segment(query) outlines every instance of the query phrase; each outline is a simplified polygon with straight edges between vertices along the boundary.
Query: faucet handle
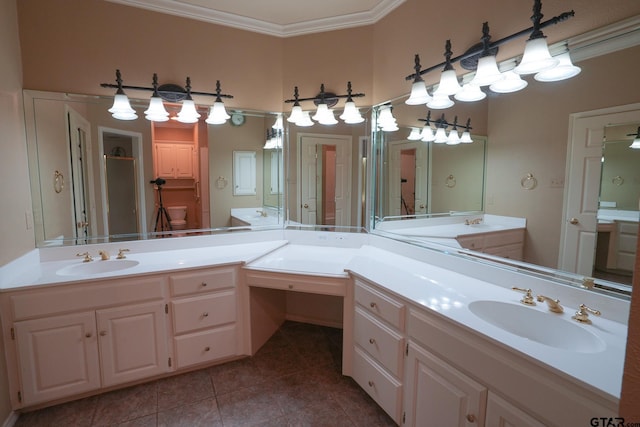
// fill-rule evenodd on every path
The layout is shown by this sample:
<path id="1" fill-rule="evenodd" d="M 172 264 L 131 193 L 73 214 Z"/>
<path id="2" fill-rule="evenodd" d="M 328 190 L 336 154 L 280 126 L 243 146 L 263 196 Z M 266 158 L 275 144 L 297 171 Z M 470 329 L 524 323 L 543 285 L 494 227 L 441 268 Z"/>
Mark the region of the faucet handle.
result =
<path id="1" fill-rule="evenodd" d="M 586 306 L 585 304 L 580 304 L 579 308 L 571 318 L 581 323 L 591 324 L 592 323 L 589 317 L 589 313 L 594 314 L 592 315 L 600 316 L 601 312 Z"/>
<path id="2" fill-rule="evenodd" d="M 125 257 L 124 252 L 128 252 L 131 250 L 127 249 L 119 249 L 119 250 L 118 254 L 116 258 L 118 259 L 122 259 L 126 258 L 126 255 Z"/>
<path id="3" fill-rule="evenodd" d="M 521 288 L 517 287 L 512 287 L 512 291 L 513 290 L 526 293 L 520 301 L 522 304 L 529 305 L 536 305 L 532 294 L 532 290 L 530 289 Z"/>
<path id="4" fill-rule="evenodd" d="M 563 308 L 560 304 L 560 301 L 557 299 L 553 299 L 544 295 L 537 295 L 537 297 L 536 298 L 538 302 L 546 302 L 550 311 L 556 313 L 563 313 L 564 309 Z"/>
<path id="5" fill-rule="evenodd" d="M 89 262 L 93 261 L 93 259 L 89 253 L 90 252 L 87 252 L 83 253 L 79 253 L 75 255 L 79 257 L 81 256 L 84 257 L 83 262 Z"/>

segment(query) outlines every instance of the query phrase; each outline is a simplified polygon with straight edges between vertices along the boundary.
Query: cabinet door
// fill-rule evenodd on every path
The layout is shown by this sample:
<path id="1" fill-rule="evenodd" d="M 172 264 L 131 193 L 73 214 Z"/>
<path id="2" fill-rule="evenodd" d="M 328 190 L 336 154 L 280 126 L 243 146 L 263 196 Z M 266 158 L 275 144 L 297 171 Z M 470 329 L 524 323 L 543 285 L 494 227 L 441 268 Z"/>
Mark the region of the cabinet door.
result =
<path id="1" fill-rule="evenodd" d="M 60 398 L 100 388 L 100 380 L 98 350 L 94 312 L 82 313 L 24 321 L 15 323 L 15 329 L 22 387 L 23 404 L 30 405 Z"/>
<path id="2" fill-rule="evenodd" d="M 100 310 L 96 312 L 103 377 L 103 385 L 108 386 L 153 376 L 169 371 L 168 361 L 165 305 L 163 301 L 151 303 Z"/>
<path id="3" fill-rule="evenodd" d="M 508 427 L 512 426 L 523 427 L 544 427 L 544 425 L 503 399 L 489 391 L 487 402 L 486 419 L 486 425 L 493 427 Z"/>
<path id="4" fill-rule="evenodd" d="M 193 167 L 193 146 L 190 144 L 176 144 L 174 153 L 175 155 L 175 178 L 194 178 Z"/>
<path id="5" fill-rule="evenodd" d="M 156 154 L 155 158 L 156 162 L 156 168 L 155 172 L 157 177 L 168 178 L 174 178 L 175 176 L 176 159 L 173 144 L 166 144 L 156 143 L 155 146 Z"/>
<path id="6" fill-rule="evenodd" d="M 407 360 L 405 406 L 406 426 L 428 427 L 457 426 L 461 427 L 471 425 L 483 427 L 487 393 L 486 388 L 463 374 L 414 343 L 410 342 Z"/>

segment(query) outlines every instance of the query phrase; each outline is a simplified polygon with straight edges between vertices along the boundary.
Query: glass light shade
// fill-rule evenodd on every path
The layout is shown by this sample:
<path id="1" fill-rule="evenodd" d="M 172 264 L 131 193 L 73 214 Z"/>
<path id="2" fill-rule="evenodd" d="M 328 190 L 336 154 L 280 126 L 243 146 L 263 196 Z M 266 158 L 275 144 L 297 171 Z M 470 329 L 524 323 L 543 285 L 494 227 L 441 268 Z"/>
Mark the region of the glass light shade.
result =
<path id="1" fill-rule="evenodd" d="M 300 105 L 294 105 L 292 108 L 290 115 L 287 119 L 288 122 L 292 123 L 296 123 L 301 120 L 303 119 L 303 113 L 302 109 Z"/>
<path id="2" fill-rule="evenodd" d="M 323 125 L 334 125 L 338 123 L 334 115 L 333 110 L 329 109 L 326 104 L 321 104 L 317 107 L 324 105 L 324 107 L 320 113 L 316 113 L 313 118 Z"/>
<path id="3" fill-rule="evenodd" d="M 309 127 L 314 125 L 314 123 L 311 119 L 310 114 L 308 111 L 303 111 L 302 110 L 301 115 L 299 120 L 295 122 L 296 126 L 303 127 Z"/>
<path id="4" fill-rule="evenodd" d="M 435 92 L 433 98 L 430 102 L 426 103 L 428 107 L 434 109 L 445 109 L 450 107 L 454 105 L 454 102 L 450 99 L 448 95 L 443 94 Z"/>
<path id="5" fill-rule="evenodd" d="M 422 139 L 420 130 L 417 128 L 411 128 L 410 134 L 408 135 L 407 139 L 410 140 L 418 140 Z"/>
<path id="6" fill-rule="evenodd" d="M 137 115 L 135 111 L 131 106 L 128 97 L 124 94 L 116 94 L 114 98 L 114 102 L 112 107 L 108 111 L 112 113 L 112 117 L 119 120 L 132 120 L 137 119 Z"/>
<path id="7" fill-rule="evenodd" d="M 391 108 L 387 106 L 388 107 L 383 107 L 379 110 L 378 123 L 378 127 L 383 128 L 385 127 L 390 128 L 396 125 L 397 122 L 392 113 Z"/>
<path id="8" fill-rule="evenodd" d="M 425 104 L 432 99 L 427 90 L 425 82 L 422 79 L 413 83 L 410 96 L 406 101 L 405 99 L 405 104 L 410 105 L 420 105 Z"/>
<path id="9" fill-rule="evenodd" d="M 316 112 L 311 118 L 316 121 L 319 121 L 324 117 L 328 116 L 329 112 L 329 109 L 327 104 L 325 103 L 321 103 L 317 105 L 317 109 Z"/>
<path id="10" fill-rule="evenodd" d="M 353 101 L 347 101 L 345 105 L 343 113 L 339 116 L 341 120 L 348 124 L 355 124 L 364 122 L 364 119 Z"/>
<path id="11" fill-rule="evenodd" d="M 484 86 L 489 85 L 503 79 L 503 76 L 498 69 L 495 56 L 487 56 L 479 58 L 479 59 L 475 76 L 471 81 L 471 83 L 480 86 Z"/>
<path id="12" fill-rule="evenodd" d="M 272 129 L 279 130 L 285 129 L 284 128 L 283 121 L 283 118 L 281 114 L 278 114 L 278 115 L 275 122 L 272 126 Z"/>
<path id="13" fill-rule="evenodd" d="M 439 127 L 436 132 L 435 135 L 434 143 L 446 143 L 448 140 L 445 129 L 441 127 Z"/>
<path id="14" fill-rule="evenodd" d="M 551 57 L 546 41 L 544 37 L 533 39 L 531 39 L 526 42 L 525 49 L 521 63 L 513 69 L 515 72 L 521 75 L 533 74 L 552 68 L 558 64 L 559 60 Z"/>
<path id="15" fill-rule="evenodd" d="M 421 132 L 421 140 L 425 142 L 430 142 L 434 141 L 435 137 L 435 135 L 433 131 L 430 126 L 426 125 L 428 126 L 424 126 Z"/>
<path id="16" fill-rule="evenodd" d="M 460 138 L 460 137 L 457 130 L 451 130 L 449 133 L 446 144 L 451 145 L 457 145 L 461 143 Z"/>
<path id="17" fill-rule="evenodd" d="M 166 110 L 163 103 L 162 98 L 154 96 L 150 98 L 150 103 L 148 109 L 144 111 L 145 117 L 148 120 L 156 122 L 163 122 L 169 120 L 169 114 Z"/>
<path id="18" fill-rule="evenodd" d="M 207 120 L 206 118 L 206 123 L 215 125 L 219 124 L 223 124 L 231 117 L 227 113 L 225 108 L 223 102 L 217 100 L 210 108 L 209 114 Z"/>
<path id="19" fill-rule="evenodd" d="M 447 70 L 442 72 L 439 85 L 434 93 L 434 97 L 438 95 L 443 95 L 443 94 L 448 96 L 453 95 L 462 89 L 458 82 L 455 70 Z"/>
<path id="20" fill-rule="evenodd" d="M 581 72 L 581 68 L 572 64 L 569 52 L 568 51 L 557 56 L 558 61 L 558 65 L 553 68 L 537 73 L 534 77 L 535 80 L 545 82 L 559 81 L 571 78 L 575 76 Z"/>
<path id="21" fill-rule="evenodd" d="M 460 138 L 460 142 L 463 143 L 473 143 L 470 133 L 468 130 L 465 130 L 462 134 Z"/>
<path id="22" fill-rule="evenodd" d="M 528 82 L 522 79 L 519 74 L 515 73 L 512 69 L 503 73 L 504 77 L 505 78 L 492 84 L 489 88 L 492 91 L 498 93 L 509 93 L 518 91 L 524 89 L 528 84 Z"/>
<path id="23" fill-rule="evenodd" d="M 479 101 L 483 99 L 487 96 L 479 87 L 471 82 L 462 85 L 462 90 L 455 94 L 454 97 L 456 100 L 464 102 L 472 102 Z"/>
<path id="24" fill-rule="evenodd" d="M 201 115 L 196 111 L 194 100 L 187 100 L 182 101 L 182 106 L 180 111 L 177 116 L 177 120 L 182 123 L 196 123 Z M 210 123 L 209 121 L 206 122 Z"/>
<path id="25" fill-rule="evenodd" d="M 387 125 L 386 125 L 381 128 L 382 131 L 389 132 L 394 132 L 399 130 L 399 128 L 396 123 L 391 123 Z"/>
<path id="26" fill-rule="evenodd" d="M 630 144 L 629 148 L 636 149 L 640 149 L 640 138 L 636 137 L 638 138 L 635 138 L 631 145 Z"/>

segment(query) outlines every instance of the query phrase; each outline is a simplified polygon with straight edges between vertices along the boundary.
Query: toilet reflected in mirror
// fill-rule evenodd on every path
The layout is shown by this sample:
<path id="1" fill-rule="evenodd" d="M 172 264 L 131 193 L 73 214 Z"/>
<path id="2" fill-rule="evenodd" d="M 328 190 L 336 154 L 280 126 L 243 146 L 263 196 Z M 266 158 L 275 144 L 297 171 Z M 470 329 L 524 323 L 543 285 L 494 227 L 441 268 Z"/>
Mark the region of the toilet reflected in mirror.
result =
<path id="1" fill-rule="evenodd" d="M 186 215 L 187 215 L 187 206 L 167 206 L 167 212 L 169 216 L 170 220 L 171 229 L 175 231 L 176 230 L 185 230 L 187 227 Z"/>

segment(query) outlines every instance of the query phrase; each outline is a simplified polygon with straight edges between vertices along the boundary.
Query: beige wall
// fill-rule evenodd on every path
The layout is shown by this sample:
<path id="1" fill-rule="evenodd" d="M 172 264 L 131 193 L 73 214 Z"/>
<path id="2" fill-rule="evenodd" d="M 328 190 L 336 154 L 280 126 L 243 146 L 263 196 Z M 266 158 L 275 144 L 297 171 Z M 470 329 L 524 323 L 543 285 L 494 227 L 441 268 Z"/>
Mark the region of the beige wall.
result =
<path id="1" fill-rule="evenodd" d="M 34 248 L 34 238 L 33 229 L 27 230 L 24 213 L 31 212 L 31 205 L 27 164 L 22 99 L 21 93 L 22 85 L 22 77 L 21 58 L 16 15 L 16 0 L 0 0 L 0 62 L 0 129 L 0 145 L 2 152 L 0 159 L 0 182 L 4 183 L 0 188 L 0 197 L 2 201 L 2 214 L 3 220 L 0 225 L 0 233 L 2 240 L 0 255 L 0 266 Z M 0 423 L 7 418 L 11 412 L 8 392 L 7 373 L 2 340 L 0 340 Z"/>

